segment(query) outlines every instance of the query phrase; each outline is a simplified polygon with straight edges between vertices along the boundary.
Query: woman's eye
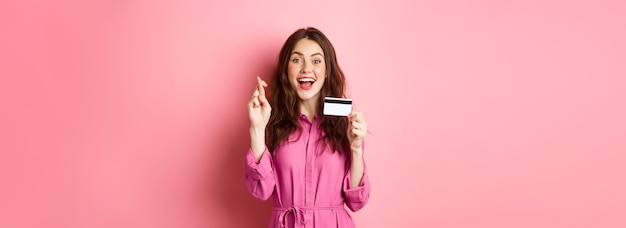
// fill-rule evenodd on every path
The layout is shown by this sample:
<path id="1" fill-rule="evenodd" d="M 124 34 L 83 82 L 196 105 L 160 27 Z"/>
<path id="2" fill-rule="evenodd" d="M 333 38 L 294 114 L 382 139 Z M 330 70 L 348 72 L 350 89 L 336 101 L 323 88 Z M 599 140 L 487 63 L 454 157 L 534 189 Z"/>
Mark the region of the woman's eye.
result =
<path id="1" fill-rule="evenodd" d="M 295 58 L 297 59 L 292 59 L 292 62 L 295 63 L 300 63 L 300 59 Z"/>
<path id="2" fill-rule="evenodd" d="M 320 64 L 321 62 L 321 60 L 314 60 L 313 63 L 316 64 Z"/>

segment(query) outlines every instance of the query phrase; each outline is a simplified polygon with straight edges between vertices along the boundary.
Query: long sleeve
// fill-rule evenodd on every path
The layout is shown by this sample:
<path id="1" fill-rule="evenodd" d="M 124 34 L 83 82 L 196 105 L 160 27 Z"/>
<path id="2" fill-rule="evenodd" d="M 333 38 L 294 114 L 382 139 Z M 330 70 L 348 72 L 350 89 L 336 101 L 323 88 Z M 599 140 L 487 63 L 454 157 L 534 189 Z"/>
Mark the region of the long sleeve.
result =
<path id="1" fill-rule="evenodd" d="M 267 200 L 272 194 L 274 190 L 275 186 L 275 177 L 273 168 L 273 164 L 271 156 L 267 148 L 266 147 L 258 164 L 251 149 L 248 150 L 246 157 L 246 161 L 245 182 L 248 189 L 254 197 L 263 200 Z"/>
<path id="2" fill-rule="evenodd" d="M 350 188 L 351 179 L 350 178 L 350 172 L 348 171 L 344 178 L 343 190 L 345 197 L 345 202 L 349 209 L 355 212 L 359 210 L 365 206 L 369 199 L 370 191 L 370 185 L 366 166 L 364 163 L 364 170 L 362 179 L 358 186 L 354 188 Z"/>

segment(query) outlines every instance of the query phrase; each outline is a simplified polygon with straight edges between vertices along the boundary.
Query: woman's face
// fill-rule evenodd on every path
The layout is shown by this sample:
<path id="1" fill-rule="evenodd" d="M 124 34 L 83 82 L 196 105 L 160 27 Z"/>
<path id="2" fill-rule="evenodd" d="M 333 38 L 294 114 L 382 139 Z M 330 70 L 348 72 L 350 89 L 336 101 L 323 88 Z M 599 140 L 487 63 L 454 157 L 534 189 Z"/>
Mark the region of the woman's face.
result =
<path id="1" fill-rule="evenodd" d="M 295 46 L 290 56 L 287 72 L 289 81 L 296 92 L 300 100 L 305 101 L 311 100 L 313 101 L 317 101 L 321 89 L 324 83 L 326 74 L 326 65 L 323 50 L 317 42 L 305 38 L 298 41 Z"/>

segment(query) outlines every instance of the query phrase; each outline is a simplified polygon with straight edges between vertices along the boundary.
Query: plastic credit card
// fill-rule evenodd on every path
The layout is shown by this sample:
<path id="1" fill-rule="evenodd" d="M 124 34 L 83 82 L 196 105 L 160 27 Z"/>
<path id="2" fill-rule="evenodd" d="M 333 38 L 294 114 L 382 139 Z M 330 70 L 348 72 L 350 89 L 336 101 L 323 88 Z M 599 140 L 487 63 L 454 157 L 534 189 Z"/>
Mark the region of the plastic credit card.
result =
<path id="1" fill-rule="evenodd" d="M 352 111 L 352 99 L 345 98 L 341 98 L 325 97 L 323 114 L 325 115 L 336 116 L 348 116 Z"/>

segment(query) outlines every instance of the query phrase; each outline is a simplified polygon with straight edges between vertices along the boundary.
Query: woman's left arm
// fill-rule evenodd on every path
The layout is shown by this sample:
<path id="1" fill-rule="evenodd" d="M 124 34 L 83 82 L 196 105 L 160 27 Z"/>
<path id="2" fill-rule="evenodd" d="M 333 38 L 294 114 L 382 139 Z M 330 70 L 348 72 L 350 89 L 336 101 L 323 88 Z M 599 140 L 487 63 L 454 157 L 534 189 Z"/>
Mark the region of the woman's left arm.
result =
<path id="1" fill-rule="evenodd" d="M 350 175 L 351 179 L 350 188 L 355 188 L 360 184 L 363 177 L 364 171 L 363 148 L 363 143 L 365 136 L 367 132 L 367 124 L 363 115 L 361 112 L 352 112 L 348 117 L 349 124 L 348 125 L 348 137 L 350 144 L 351 152 L 351 156 Z"/>
<path id="2" fill-rule="evenodd" d="M 344 192 L 346 196 L 346 204 L 352 211 L 356 211 L 362 208 L 367 202 L 369 198 L 370 187 L 363 156 L 364 146 L 364 138 L 367 131 L 367 124 L 362 113 L 358 112 L 352 112 L 348 117 L 349 122 L 347 132 L 350 143 L 351 153 L 350 170 L 344 183 Z"/>

